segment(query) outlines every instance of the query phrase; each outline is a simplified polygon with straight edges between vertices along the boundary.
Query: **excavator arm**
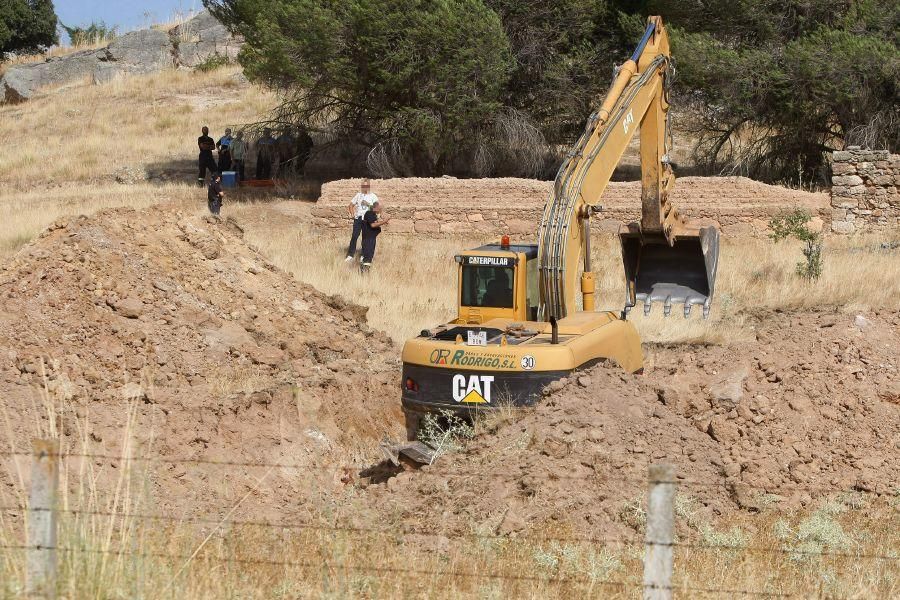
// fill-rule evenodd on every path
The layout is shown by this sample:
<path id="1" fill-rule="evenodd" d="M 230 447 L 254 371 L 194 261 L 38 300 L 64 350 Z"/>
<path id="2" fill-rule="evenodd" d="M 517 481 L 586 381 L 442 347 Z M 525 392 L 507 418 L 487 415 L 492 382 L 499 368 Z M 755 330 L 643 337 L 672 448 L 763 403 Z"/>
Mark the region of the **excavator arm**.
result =
<path id="1" fill-rule="evenodd" d="M 704 317 L 708 315 L 715 282 L 718 256 L 718 230 L 714 227 L 702 227 L 684 218 L 668 199 L 675 177 L 669 162 L 668 86 L 671 82 L 672 67 L 668 36 L 660 17 L 649 17 L 645 33 L 631 58 L 619 67 L 614 81 L 601 106 L 589 119 L 584 133 L 567 155 L 558 172 L 550 198 L 545 206 L 539 231 L 539 257 L 542 301 L 541 316 L 545 319 L 561 319 L 575 309 L 577 275 L 583 260 L 580 288 L 585 312 L 595 310 L 594 277 L 590 262 L 590 217 L 601 210 L 598 203 L 615 169 L 636 132 L 640 131 L 642 185 L 640 222 L 626 225 L 619 229 L 626 280 L 626 313 L 641 300 L 647 315 L 653 302 L 663 302 L 667 316 L 673 304 L 683 304 L 686 318 L 694 305 L 702 305 Z"/>

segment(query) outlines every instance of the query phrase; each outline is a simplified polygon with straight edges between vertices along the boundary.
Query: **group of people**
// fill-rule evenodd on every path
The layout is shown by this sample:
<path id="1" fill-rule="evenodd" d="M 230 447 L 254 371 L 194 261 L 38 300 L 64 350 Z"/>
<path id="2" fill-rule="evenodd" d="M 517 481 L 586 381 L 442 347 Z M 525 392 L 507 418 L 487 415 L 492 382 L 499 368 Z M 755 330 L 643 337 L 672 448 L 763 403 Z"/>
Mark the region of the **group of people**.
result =
<path id="1" fill-rule="evenodd" d="M 221 174 L 225 171 L 235 171 L 240 179 L 244 180 L 245 162 L 249 148 L 242 131 L 238 131 L 236 136 L 232 136 L 232 131 L 229 127 L 218 141 L 209 136 L 209 128 L 204 126 L 197 143 L 200 151 L 198 184 L 202 185 L 206 181 L 207 169 L 210 173 L 210 181 L 208 185 L 208 207 L 211 214 L 218 216 L 225 197 Z M 390 223 L 391 218 L 383 213 L 383 205 L 376 194 L 371 191 L 371 181 L 367 178 L 362 180 L 359 192 L 354 195 L 348 206 L 348 215 L 352 221 L 352 233 L 345 260 L 349 264 L 356 259 L 357 245 L 361 238 L 361 255 L 359 259 L 361 271 L 366 272 L 371 266 L 375 253 L 377 238 L 383 227 Z M 269 129 L 265 129 L 262 136 L 257 142 L 256 179 L 270 178 L 273 166 L 277 168 L 295 160 L 301 167 L 306 161 L 312 148 L 312 141 L 302 143 L 300 149 L 306 151 L 287 158 L 287 153 L 298 147 L 288 128 L 279 138 L 273 138 Z M 214 158 L 213 151 L 218 152 L 218 164 Z"/>
<path id="2" fill-rule="evenodd" d="M 278 138 L 273 137 L 271 128 L 264 129 L 262 136 L 256 142 L 255 180 L 272 179 L 275 173 L 283 173 L 291 171 L 301 176 L 313 149 L 313 140 L 305 129 L 299 128 L 296 137 L 290 127 L 285 127 Z M 202 186 L 206 180 L 208 170 L 214 180 L 214 174 L 233 170 L 240 181 L 245 180 L 245 163 L 250 154 L 250 142 L 244 138 L 244 132 L 239 130 L 234 137 L 231 129 L 227 128 L 224 135 L 215 142 L 209 134 L 209 127 L 203 126 L 201 135 L 198 139 L 199 156 L 198 163 L 199 167 L 198 184 Z M 214 156 L 214 150 L 218 155 L 218 162 Z"/>

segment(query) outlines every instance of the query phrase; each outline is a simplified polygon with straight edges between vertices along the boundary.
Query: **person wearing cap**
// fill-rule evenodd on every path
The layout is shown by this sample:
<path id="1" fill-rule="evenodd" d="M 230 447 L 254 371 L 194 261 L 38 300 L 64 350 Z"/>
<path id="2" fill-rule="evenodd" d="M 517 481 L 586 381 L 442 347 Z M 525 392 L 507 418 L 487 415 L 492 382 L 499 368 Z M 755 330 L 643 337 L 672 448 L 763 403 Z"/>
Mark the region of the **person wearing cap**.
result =
<path id="1" fill-rule="evenodd" d="M 370 192 L 371 184 L 369 178 L 364 178 L 361 183 L 360 190 L 352 199 L 348 207 L 348 214 L 352 221 L 352 232 L 345 262 L 352 261 L 355 256 L 357 247 L 357 243 L 361 233 L 363 231 L 364 217 L 371 207 L 378 201 L 378 196 Z"/>
<path id="2" fill-rule="evenodd" d="M 215 142 L 209 135 L 209 128 L 205 126 L 202 129 L 202 135 L 198 138 L 199 156 L 198 161 L 199 165 L 198 186 L 202 186 L 205 182 L 207 169 L 212 173 L 216 171 L 217 167 L 216 163 L 213 157 L 213 151 L 215 147 Z"/>
<path id="3" fill-rule="evenodd" d="M 231 144 L 233 143 L 232 128 L 226 128 L 225 133 L 216 143 L 216 147 L 218 151 L 219 160 L 218 165 L 218 170 L 220 173 L 224 171 L 230 171 L 232 166 Z"/>
<path id="4" fill-rule="evenodd" d="M 370 268 L 374 257 L 376 247 L 377 237 L 380 234 L 382 226 L 387 225 L 390 221 L 390 217 L 382 215 L 382 203 L 376 200 L 369 210 L 365 214 L 363 218 L 362 239 L 362 248 L 361 269 L 364 273 Z"/>
<path id="5" fill-rule="evenodd" d="M 221 175 L 217 172 L 213 172 L 211 176 L 211 180 L 208 186 L 208 207 L 211 214 L 218 216 L 224 199 L 224 192 L 221 183 Z"/>

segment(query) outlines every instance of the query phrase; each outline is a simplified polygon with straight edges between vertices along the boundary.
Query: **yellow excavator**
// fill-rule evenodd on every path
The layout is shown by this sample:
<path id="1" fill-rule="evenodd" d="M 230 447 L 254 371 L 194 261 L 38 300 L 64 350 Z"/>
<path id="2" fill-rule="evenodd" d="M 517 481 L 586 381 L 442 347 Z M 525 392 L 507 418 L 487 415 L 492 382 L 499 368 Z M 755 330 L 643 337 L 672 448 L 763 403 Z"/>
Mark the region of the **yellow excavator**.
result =
<path id="1" fill-rule="evenodd" d="M 602 361 L 613 361 L 628 372 L 639 372 L 644 364 L 638 332 L 626 317 L 639 301 L 648 315 L 654 303 L 661 303 L 666 317 L 674 305 L 682 305 L 685 318 L 699 305 L 705 318 L 709 314 L 717 268 L 719 236 L 715 226 L 702 227 L 683 218 L 668 199 L 675 179 L 669 160 L 670 135 L 668 113 L 672 68 L 668 36 L 660 17 L 650 17 L 644 34 L 632 57 L 620 67 L 600 108 L 590 117 L 584 133 L 570 151 L 559 169 L 539 226 L 537 245 L 511 243 L 507 235 L 497 242 L 458 254 L 458 315 L 454 321 L 423 332 L 403 346 L 402 404 L 406 418 L 408 439 L 414 441 L 422 415 L 449 410 L 461 415 L 502 405 L 532 406 L 549 383 Z M 626 284 L 625 304 L 621 312 L 595 311 L 595 277 L 590 264 L 590 218 L 602 210 L 598 203 L 618 163 L 637 130 L 640 134 L 642 184 L 640 221 L 619 228 Z M 577 304 L 577 290 L 581 295 L 581 311 Z"/>

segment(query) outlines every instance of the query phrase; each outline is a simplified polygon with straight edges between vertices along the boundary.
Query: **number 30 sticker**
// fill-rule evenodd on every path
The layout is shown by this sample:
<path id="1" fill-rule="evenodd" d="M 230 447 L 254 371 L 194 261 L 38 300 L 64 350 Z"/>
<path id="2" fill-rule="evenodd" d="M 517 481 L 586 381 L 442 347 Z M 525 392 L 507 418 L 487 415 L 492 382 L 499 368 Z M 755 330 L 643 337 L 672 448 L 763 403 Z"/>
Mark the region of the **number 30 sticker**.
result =
<path id="1" fill-rule="evenodd" d="M 529 371 L 534 369 L 535 365 L 535 358 L 531 355 L 524 355 L 521 360 L 521 365 L 523 369 Z"/>

